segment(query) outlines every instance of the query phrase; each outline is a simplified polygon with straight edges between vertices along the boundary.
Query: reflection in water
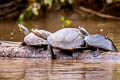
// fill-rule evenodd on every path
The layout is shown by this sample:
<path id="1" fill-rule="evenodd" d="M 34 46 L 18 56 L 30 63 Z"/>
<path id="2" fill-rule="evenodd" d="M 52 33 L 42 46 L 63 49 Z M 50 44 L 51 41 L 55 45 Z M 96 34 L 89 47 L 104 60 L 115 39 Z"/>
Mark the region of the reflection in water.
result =
<path id="1" fill-rule="evenodd" d="M 61 61 L 42 60 L 26 59 L 16 59 L 12 60 L 6 59 L 0 59 L 0 80 L 120 80 L 120 64 L 104 63 L 90 63 L 77 61 L 77 62 L 69 60 Z"/>

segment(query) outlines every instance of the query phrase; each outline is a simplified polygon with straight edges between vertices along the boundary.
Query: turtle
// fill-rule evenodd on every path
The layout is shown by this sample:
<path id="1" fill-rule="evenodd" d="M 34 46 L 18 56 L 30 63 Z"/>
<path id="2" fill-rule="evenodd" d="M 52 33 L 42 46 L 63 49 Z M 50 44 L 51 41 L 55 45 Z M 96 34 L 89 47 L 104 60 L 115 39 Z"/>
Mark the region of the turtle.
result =
<path id="1" fill-rule="evenodd" d="M 84 39 L 84 35 L 82 34 L 78 28 L 64 28 L 57 31 L 45 37 L 42 35 L 46 35 L 45 34 L 44 32 L 40 32 L 39 30 L 34 28 L 33 30 L 32 28 L 32 32 L 36 35 L 40 37 L 44 37 L 44 39 L 46 39 L 48 41 L 52 55 L 52 59 L 53 59 L 57 58 L 55 57 L 55 53 L 53 49 L 55 48 L 63 50 L 73 51 L 73 54 L 72 54 L 76 59 L 77 57 L 79 53 L 78 54 L 78 49 L 83 48 L 87 48 L 83 45 L 85 45 Z"/>
<path id="2" fill-rule="evenodd" d="M 91 46 L 93 49 L 94 50 L 96 51 L 93 52 L 93 56 L 96 57 L 99 55 L 101 49 L 106 50 L 113 51 L 117 52 L 118 51 L 116 47 L 110 38 L 106 36 L 100 34 L 96 34 L 90 35 L 86 29 L 81 26 L 79 26 L 79 29 L 73 28 L 67 28 L 61 29 L 50 35 L 45 36 L 47 37 L 42 36 L 46 34 L 44 32 L 40 32 L 40 31 L 36 29 L 32 29 L 32 32 L 36 35 L 40 37 L 44 37 L 42 38 L 47 39 L 51 49 L 50 49 L 52 53 L 54 59 L 55 55 L 55 52 L 54 54 L 53 48 L 56 48 L 69 50 L 73 50 L 83 48 L 81 49 L 87 48 L 91 50 Z M 73 55 L 74 57 L 74 54 Z"/>
<path id="3" fill-rule="evenodd" d="M 100 53 L 101 49 L 109 51 L 119 52 L 118 51 L 112 40 L 107 36 L 100 34 L 96 34 L 90 35 L 84 28 L 79 26 L 79 28 L 81 32 L 85 37 L 84 36 L 84 40 L 86 44 L 86 46 L 93 47 L 91 48 L 95 49 L 95 51 L 93 55 L 95 57 L 97 57 Z"/>
<path id="4" fill-rule="evenodd" d="M 31 32 L 24 26 L 22 24 L 18 24 L 18 26 L 21 32 L 23 32 L 25 34 L 24 41 L 22 44 L 24 44 L 28 46 L 38 46 L 36 47 L 47 46 L 48 45 L 48 41 L 42 38 L 37 36 Z M 43 31 L 48 33 L 51 34 L 51 33 L 45 30 L 38 30 L 42 32 Z"/>

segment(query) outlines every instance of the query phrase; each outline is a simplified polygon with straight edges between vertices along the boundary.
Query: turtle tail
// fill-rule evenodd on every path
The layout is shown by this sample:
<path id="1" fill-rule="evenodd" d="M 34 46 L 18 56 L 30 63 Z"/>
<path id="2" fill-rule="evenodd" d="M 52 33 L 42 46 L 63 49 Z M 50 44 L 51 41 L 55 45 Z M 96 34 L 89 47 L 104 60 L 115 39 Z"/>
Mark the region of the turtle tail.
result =
<path id="1" fill-rule="evenodd" d="M 105 36 L 107 39 L 111 41 L 112 47 L 112 51 L 118 52 L 118 50 L 114 43 L 113 42 L 109 37 Z"/>

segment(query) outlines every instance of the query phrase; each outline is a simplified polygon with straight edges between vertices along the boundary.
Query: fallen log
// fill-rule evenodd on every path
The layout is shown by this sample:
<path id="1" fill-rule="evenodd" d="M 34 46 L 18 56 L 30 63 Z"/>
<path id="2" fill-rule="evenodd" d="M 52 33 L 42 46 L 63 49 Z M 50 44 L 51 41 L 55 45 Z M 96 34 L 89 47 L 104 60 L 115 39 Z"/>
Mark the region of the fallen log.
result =
<path id="1" fill-rule="evenodd" d="M 51 54 L 48 49 L 44 50 L 41 50 L 41 47 L 36 47 L 24 46 L 20 44 L 23 42 L 19 42 L 5 41 L 0 41 L 0 57 L 4 57 L 17 58 L 34 58 L 47 59 L 51 59 Z M 77 59 L 77 60 L 90 61 L 120 61 L 120 53 L 118 52 L 107 52 L 99 53 L 101 54 L 97 57 L 93 57 L 93 55 L 91 51 L 86 51 L 85 53 L 85 51 L 81 53 L 80 54 Z M 74 58 L 73 58 L 71 54 L 66 54 L 66 51 L 65 53 L 61 51 L 56 51 L 57 55 L 56 54 L 57 58 L 57 59 L 66 60 L 70 59 L 68 60 L 76 59 Z"/>

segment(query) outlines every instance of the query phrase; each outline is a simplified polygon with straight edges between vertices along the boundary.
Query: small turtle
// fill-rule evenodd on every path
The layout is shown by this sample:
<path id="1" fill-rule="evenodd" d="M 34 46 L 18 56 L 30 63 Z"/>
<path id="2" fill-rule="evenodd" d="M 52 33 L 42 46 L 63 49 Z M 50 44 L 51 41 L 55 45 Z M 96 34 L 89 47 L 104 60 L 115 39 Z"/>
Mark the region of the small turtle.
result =
<path id="1" fill-rule="evenodd" d="M 48 44 L 47 40 L 44 39 L 37 36 L 31 32 L 25 27 L 21 24 L 18 24 L 20 31 L 22 31 L 26 36 L 25 35 L 23 44 L 25 44 L 29 46 L 47 46 Z M 45 32 L 51 34 L 50 32 L 44 30 L 40 30 L 38 31 Z"/>
<path id="2" fill-rule="evenodd" d="M 79 27 L 79 28 L 83 35 L 85 35 L 84 41 L 85 40 L 87 46 L 97 49 L 96 50 L 94 53 L 94 57 L 98 56 L 100 52 L 100 49 L 104 49 L 105 50 L 117 52 L 118 51 L 116 47 L 110 38 L 106 36 L 99 34 L 90 35 L 83 27 Z"/>
<path id="3" fill-rule="evenodd" d="M 65 29 L 61 29 L 57 31 L 56 32 L 49 35 L 43 38 L 47 39 L 51 49 L 52 56 L 53 60 L 55 58 L 55 54 L 53 48 L 62 49 L 63 50 L 67 50 L 74 51 L 73 54 L 73 56 L 77 58 L 78 54 L 77 50 L 76 49 L 84 48 L 84 44 L 85 44 L 84 40 L 84 36 L 80 31 L 79 29 L 75 28 L 63 28 Z M 44 32 L 40 32 L 40 31 L 36 29 L 32 29 L 32 32 L 38 36 L 40 37 L 44 37 L 42 36 L 46 34 Z"/>

